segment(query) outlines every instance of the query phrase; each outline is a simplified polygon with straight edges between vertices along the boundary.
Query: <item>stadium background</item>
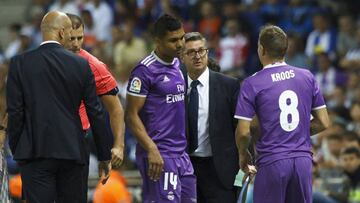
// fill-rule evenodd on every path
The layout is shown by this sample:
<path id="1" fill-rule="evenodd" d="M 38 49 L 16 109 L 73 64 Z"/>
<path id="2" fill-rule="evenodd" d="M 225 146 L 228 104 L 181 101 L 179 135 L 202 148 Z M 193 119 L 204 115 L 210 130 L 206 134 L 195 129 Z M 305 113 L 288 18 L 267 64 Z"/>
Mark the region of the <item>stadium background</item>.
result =
<path id="1" fill-rule="evenodd" d="M 353 146 L 359 149 L 360 125 L 360 86 L 359 82 L 360 58 L 360 24 L 358 12 L 360 5 L 360 0 L 235 0 L 108 0 L 0 0 L 0 117 L 4 115 L 5 109 L 4 86 L 6 79 L 9 58 L 14 55 L 37 47 L 41 41 L 39 25 L 43 15 L 48 11 L 54 9 L 77 14 L 83 17 L 85 24 L 85 36 L 84 47 L 107 64 L 117 79 L 121 92 L 121 101 L 125 102 L 125 89 L 129 73 L 136 63 L 151 51 L 153 47 L 150 31 L 151 23 L 163 13 L 169 13 L 182 19 L 186 31 L 199 31 L 208 38 L 209 55 L 218 61 L 224 73 L 239 78 L 243 78 L 259 70 L 261 67 L 256 55 L 258 30 L 261 26 L 267 23 L 278 25 L 289 34 L 289 48 L 286 59 L 288 64 L 310 69 L 316 77 L 324 94 L 333 124 L 331 128 L 313 138 L 314 160 L 314 191 L 318 198 L 330 197 L 339 202 L 344 202 L 348 195 L 360 194 L 360 184 L 356 185 L 360 175 L 358 171 L 352 183 L 344 171 L 348 167 L 340 162 L 340 151 L 347 147 Z M 127 191 L 131 192 L 134 202 L 140 201 L 140 179 L 134 163 L 134 139 L 128 131 L 126 137 L 126 160 L 118 175 L 113 187 L 125 192 L 115 192 L 114 196 L 121 194 L 127 198 Z M 91 168 L 90 198 L 97 184 L 96 167 Z M 13 178 L 18 171 L 16 164 L 8 157 L 9 172 Z M 10 185 L 13 192 L 19 193 L 17 182 L 15 178 Z M 120 186 L 127 181 L 128 188 Z"/>

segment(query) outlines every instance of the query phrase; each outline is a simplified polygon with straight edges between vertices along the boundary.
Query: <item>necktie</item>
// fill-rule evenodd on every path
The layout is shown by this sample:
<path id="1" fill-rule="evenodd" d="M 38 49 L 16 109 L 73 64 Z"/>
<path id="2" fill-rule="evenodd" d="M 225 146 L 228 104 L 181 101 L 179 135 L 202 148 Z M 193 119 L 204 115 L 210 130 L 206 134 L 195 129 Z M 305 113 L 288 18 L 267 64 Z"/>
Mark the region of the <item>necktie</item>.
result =
<path id="1" fill-rule="evenodd" d="M 200 82 L 197 80 L 195 80 L 191 82 L 191 89 L 189 99 L 188 109 L 189 135 L 189 152 L 190 154 L 194 152 L 197 149 L 198 145 L 198 116 L 199 100 L 199 96 L 197 88 L 197 86 Z"/>

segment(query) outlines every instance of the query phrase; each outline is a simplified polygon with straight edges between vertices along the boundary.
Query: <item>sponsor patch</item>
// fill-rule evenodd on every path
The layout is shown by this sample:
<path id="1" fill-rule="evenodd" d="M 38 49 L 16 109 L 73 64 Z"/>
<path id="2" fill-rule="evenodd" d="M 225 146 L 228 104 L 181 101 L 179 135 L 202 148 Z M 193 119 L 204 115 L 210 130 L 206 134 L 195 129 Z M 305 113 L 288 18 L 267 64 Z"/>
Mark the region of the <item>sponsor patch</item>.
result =
<path id="1" fill-rule="evenodd" d="M 140 93 L 141 89 L 141 81 L 138 77 L 134 77 L 131 82 L 130 85 L 129 91 L 136 93 Z"/>

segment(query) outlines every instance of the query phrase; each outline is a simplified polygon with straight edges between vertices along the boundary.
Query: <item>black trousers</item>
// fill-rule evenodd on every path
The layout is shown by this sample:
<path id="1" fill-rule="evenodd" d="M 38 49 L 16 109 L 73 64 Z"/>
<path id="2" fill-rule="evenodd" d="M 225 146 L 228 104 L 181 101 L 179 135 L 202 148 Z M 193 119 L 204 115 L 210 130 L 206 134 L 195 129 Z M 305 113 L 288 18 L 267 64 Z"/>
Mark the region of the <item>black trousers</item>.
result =
<path id="1" fill-rule="evenodd" d="M 82 184 L 83 170 L 84 166 L 76 161 L 60 159 L 37 159 L 29 161 L 23 162 L 20 165 L 21 175 L 23 187 L 24 197 L 27 203 L 52 203 L 56 200 L 57 203 L 82 203 L 82 198 L 83 188 Z"/>
<path id="2" fill-rule="evenodd" d="M 82 195 L 82 203 L 87 203 L 88 201 L 88 184 L 89 170 L 90 152 L 90 143 L 92 139 L 92 138 L 87 136 L 87 134 L 85 134 L 85 143 L 86 141 L 85 148 L 85 165 L 83 166 L 82 177 L 82 186 L 83 190 Z"/>
<path id="3" fill-rule="evenodd" d="M 194 171 L 197 178 L 197 203 L 217 203 L 221 202 L 228 203 L 235 203 L 237 199 L 237 186 L 230 189 L 225 188 L 218 178 L 213 161 L 212 157 L 204 157 L 206 158 L 190 156 L 190 158 L 193 165 Z"/>

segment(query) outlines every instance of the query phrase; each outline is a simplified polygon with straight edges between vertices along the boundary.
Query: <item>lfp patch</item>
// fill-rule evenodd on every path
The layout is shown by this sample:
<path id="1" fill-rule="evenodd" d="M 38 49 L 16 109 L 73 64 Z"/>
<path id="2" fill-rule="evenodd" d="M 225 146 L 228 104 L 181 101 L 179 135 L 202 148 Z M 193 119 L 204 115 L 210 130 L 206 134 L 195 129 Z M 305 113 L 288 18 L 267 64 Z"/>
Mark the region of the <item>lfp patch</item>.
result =
<path id="1" fill-rule="evenodd" d="M 138 77 L 134 77 L 131 82 L 129 90 L 132 92 L 136 93 L 140 93 L 141 89 L 141 81 Z"/>

